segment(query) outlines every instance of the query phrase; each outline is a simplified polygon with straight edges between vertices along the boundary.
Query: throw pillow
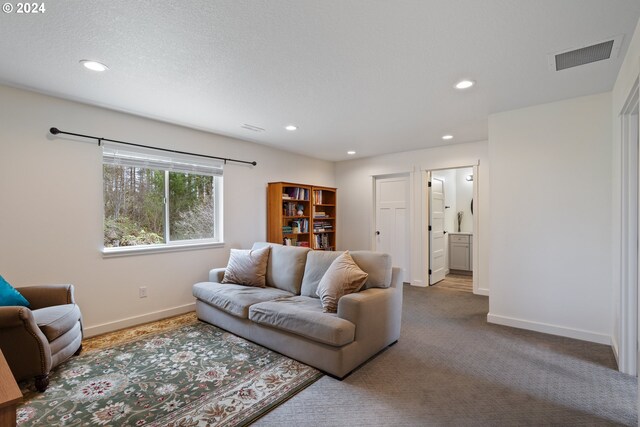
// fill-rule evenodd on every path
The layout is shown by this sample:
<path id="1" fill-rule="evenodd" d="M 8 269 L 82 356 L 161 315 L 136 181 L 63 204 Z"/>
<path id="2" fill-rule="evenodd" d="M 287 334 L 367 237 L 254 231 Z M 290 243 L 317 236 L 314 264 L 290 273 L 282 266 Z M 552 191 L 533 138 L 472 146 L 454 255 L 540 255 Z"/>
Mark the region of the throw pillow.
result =
<path id="1" fill-rule="evenodd" d="M 320 297 L 324 312 L 335 313 L 337 312 L 338 301 L 342 296 L 359 291 L 366 281 L 368 274 L 361 270 L 353 260 L 348 251 L 346 251 L 333 261 L 323 276 L 318 285 L 316 293 Z"/>
<path id="2" fill-rule="evenodd" d="M 27 307 L 31 304 L 14 288 L 0 275 L 0 306 L 23 306 Z"/>
<path id="3" fill-rule="evenodd" d="M 269 255 L 270 247 L 268 246 L 263 248 L 254 250 L 247 250 L 231 249 L 230 258 L 223 277 L 222 283 L 231 283 L 256 287 L 265 287 L 265 279 Z"/>

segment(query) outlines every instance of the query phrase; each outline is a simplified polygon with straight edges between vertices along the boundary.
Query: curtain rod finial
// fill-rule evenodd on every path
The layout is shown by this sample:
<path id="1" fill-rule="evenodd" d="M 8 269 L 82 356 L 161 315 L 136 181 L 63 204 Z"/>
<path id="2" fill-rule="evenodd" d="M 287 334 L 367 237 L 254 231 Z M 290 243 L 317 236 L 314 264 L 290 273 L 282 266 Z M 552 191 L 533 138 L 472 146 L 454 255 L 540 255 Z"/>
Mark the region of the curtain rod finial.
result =
<path id="1" fill-rule="evenodd" d="M 258 162 L 254 161 L 250 163 L 254 166 L 258 165 L 257 164 L 257 163 Z"/>
<path id="2" fill-rule="evenodd" d="M 55 127 L 51 127 L 50 129 L 50 133 L 54 135 L 56 135 L 60 133 L 59 129 L 58 129 Z"/>

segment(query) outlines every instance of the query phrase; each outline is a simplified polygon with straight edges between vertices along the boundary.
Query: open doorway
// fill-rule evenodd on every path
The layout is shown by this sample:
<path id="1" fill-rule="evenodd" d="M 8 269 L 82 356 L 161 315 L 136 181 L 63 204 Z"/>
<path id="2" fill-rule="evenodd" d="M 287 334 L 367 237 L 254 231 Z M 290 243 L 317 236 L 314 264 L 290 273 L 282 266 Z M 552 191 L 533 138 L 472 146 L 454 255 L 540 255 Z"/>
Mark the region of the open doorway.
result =
<path id="1" fill-rule="evenodd" d="M 427 216 L 429 248 L 428 255 L 428 267 L 429 285 L 465 292 L 473 292 L 473 277 L 474 271 L 473 252 L 475 224 L 474 217 L 474 167 L 461 167 L 448 169 L 430 171 L 427 175 L 427 191 L 428 203 Z"/>

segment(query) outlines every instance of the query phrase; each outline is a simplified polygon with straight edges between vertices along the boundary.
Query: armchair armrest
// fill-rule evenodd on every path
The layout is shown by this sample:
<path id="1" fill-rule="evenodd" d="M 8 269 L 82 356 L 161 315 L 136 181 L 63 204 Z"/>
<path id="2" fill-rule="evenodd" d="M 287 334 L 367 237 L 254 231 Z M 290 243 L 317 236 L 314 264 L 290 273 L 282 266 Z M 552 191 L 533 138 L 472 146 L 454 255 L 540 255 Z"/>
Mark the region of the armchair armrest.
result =
<path id="1" fill-rule="evenodd" d="M 59 284 L 55 285 L 40 285 L 17 288 L 20 293 L 29 301 L 31 310 L 33 310 L 51 306 L 75 303 L 74 296 L 74 287 L 70 284 Z"/>
<path id="2" fill-rule="evenodd" d="M 27 307 L 15 306 L 0 307 L 0 347 L 15 377 L 19 381 L 30 377 L 47 374 L 52 366 L 51 350 L 47 339 L 37 325 L 31 310 Z"/>
<path id="3" fill-rule="evenodd" d="M 212 282 L 221 283 L 224 276 L 224 275 L 226 268 L 215 268 L 209 271 L 209 282 Z"/>
<path id="4" fill-rule="evenodd" d="M 0 329 L 5 329 L 18 327 L 22 327 L 25 323 L 29 323 L 33 319 L 32 325 L 36 324 L 30 309 L 28 307 L 18 306 L 0 306 Z"/>

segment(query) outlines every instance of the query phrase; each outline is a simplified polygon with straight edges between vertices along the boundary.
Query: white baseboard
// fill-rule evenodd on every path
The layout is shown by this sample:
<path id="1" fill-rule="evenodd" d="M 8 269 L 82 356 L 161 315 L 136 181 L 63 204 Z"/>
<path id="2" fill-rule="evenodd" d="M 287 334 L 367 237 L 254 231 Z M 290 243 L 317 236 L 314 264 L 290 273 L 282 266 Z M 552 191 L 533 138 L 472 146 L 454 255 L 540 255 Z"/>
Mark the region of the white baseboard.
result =
<path id="1" fill-rule="evenodd" d="M 479 295 L 485 296 L 489 296 L 489 289 L 483 288 L 478 288 L 474 293 L 474 294 Z"/>
<path id="2" fill-rule="evenodd" d="M 608 345 L 612 345 L 612 340 L 611 336 L 603 334 L 588 331 L 549 324 L 502 316 L 489 313 L 486 320 L 490 323 L 506 326 L 529 330 L 586 341 Z"/>
<path id="3" fill-rule="evenodd" d="M 616 338 L 615 335 L 612 335 L 611 340 L 611 345 L 614 355 L 618 369 L 620 369 L 619 354 L 619 346 Z"/>
<path id="4" fill-rule="evenodd" d="M 426 287 L 429 285 L 425 284 L 422 280 L 413 280 L 410 284 L 411 286 L 422 287 Z"/>
<path id="5" fill-rule="evenodd" d="M 186 313 L 191 311 L 195 311 L 195 302 L 180 306 L 148 313 L 142 315 L 130 317 L 116 321 L 101 324 L 92 326 L 85 326 L 83 329 L 83 335 L 86 338 L 121 329 L 146 323 L 174 316 Z"/>

